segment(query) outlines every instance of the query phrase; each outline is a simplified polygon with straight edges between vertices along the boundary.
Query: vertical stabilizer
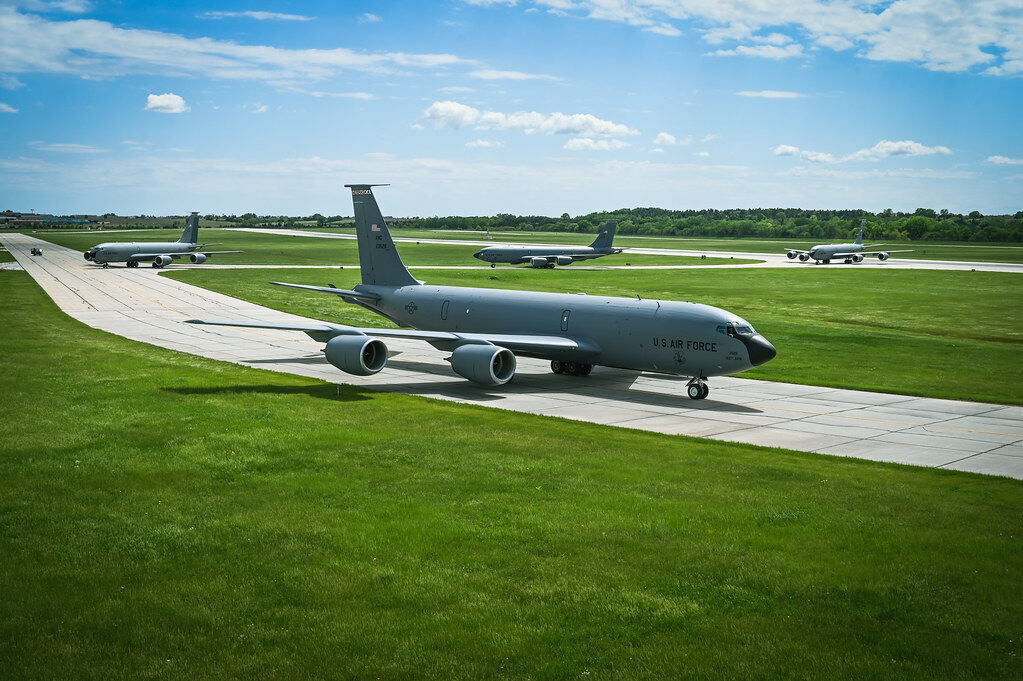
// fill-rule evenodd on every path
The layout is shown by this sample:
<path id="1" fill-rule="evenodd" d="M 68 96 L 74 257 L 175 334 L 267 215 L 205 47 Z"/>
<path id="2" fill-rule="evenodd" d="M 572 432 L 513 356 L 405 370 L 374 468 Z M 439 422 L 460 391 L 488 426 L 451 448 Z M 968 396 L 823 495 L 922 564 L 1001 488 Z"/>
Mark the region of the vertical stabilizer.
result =
<path id="1" fill-rule="evenodd" d="M 409 272 L 400 258 L 386 224 L 372 192 L 372 187 L 385 185 L 354 184 L 345 186 L 351 188 L 353 201 L 362 280 L 364 284 L 391 286 L 415 285 L 419 283 Z"/>
<path id="2" fill-rule="evenodd" d="M 198 243 L 198 233 L 199 217 L 197 212 L 192 212 L 187 220 L 185 229 L 178 243 Z"/>
<path id="3" fill-rule="evenodd" d="M 602 250 L 608 250 L 612 248 L 614 238 L 617 226 L 617 221 L 611 220 L 605 223 L 601 231 L 590 245 L 591 248 Z"/>
<path id="4" fill-rule="evenodd" d="M 861 246 L 864 230 L 864 228 L 866 223 L 866 219 L 861 219 L 859 230 L 857 237 L 854 243 Z"/>

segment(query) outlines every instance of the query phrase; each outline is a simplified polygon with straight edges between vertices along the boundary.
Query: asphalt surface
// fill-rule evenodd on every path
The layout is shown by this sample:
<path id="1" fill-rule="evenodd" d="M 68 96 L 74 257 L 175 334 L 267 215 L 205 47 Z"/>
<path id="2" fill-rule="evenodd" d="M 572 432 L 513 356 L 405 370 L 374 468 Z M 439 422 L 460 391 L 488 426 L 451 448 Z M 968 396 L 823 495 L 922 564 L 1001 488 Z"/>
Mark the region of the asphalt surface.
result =
<path id="1" fill-rule="evenodd" d="M 93 327 L 147 343 L 220 360 L 368 388 L 671 434 L 682 434 L 835 455 L 994 474 L 1023 479 L 1023 407 L 933 399 L 761 381 L 730 377 L 712 379 L 710 398 L 697 402 L 684 397 L 684 380 L 597 367 L 589 377 L 554 376 L 545 362 L 520 357 L 515 380 L 499 388 L 479 387 L 454 374 L 443 358 L 446 354 L 417 341 L 385 340 L 392 354 L 386 369 L 372 377 L 346 375 L 324 361 L 320 344 L 297 332 L 198 326 L 183 323 L 193 317 L 283 323 L 308 320 L 163 277 L 150 267 L 102 269 L 85 261 L 80 253 L 23 234 L 0 234 L 0 241 L 67 314 Z M 28 255 L 30 247 L 38 245 L 45 251 L 42 257 Z"/>

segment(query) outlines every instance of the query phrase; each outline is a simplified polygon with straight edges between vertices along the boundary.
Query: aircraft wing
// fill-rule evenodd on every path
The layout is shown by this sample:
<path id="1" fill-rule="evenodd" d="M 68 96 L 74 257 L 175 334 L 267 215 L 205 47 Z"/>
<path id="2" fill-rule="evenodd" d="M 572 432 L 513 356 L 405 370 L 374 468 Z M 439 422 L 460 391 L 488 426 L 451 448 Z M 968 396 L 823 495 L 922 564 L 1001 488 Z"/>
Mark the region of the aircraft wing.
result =
<path id="1" fill-rule="evenodd" d="M 792 252 L 806 254 L 810 253 L 808 252 L 810 251 L 795 249 L 784 249 L 785 253 Z"/>
<path id="2" fill-rule="evenodd" d="M 860 254 L 867 255 L 875 255 L 882 252 L 887 253 L 896 253 L 915 252 L 912 250 L 887 250 L 883 251 L 865 251 Z"/>
<path id="3" fill-rule="evenodd" d="M 182 251 L 179 252 L 145 253 L 130 254 L 132 259 L 151 259 L 162 256 L 168 256 L 174 258 L 190 256 L 199 252 L 204 255 L 221 254 L 243 253 L 243 251 Z"/>
<path id="4" fill-rule="evenodd" d="M 253 322 L 190 319 L 185 322 L 192 324 L 211 325 L 301 331 L 306 333 L 315 340 L 325 342 L 338 335 L 364 335 L 387 338 L 405 338 L 429 342 L 472 343 L 489 343 L 521 352 L 559 350 L 593 350 L 592 345 L 570 337 L 523 334 L 506 334 L 460 333 L 441 331 L 431 331 L 408 329 L 388 329 L 361 327 L 351 327 L 326 323 L 304 324 L 276 324 Z"/>
<path id="5" fill-rule="evenodd" d="M 377 294 L 350 290 L 340 289 L 333 286 L 323 287 L 317 286 L 296 284 L 281 282 L 270 282 L 271 284 L 281 286 L 328 293 L 345 297 L 368 300 L 377 300 L 381 297 Z"/>

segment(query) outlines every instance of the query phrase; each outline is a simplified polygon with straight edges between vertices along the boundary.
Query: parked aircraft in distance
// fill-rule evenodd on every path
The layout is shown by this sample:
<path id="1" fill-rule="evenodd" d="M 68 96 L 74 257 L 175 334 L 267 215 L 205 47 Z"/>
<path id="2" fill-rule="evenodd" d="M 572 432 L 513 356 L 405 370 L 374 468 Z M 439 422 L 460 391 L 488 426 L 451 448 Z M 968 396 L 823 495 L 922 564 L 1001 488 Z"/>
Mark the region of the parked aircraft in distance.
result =
<path id="1" fill-rule="evenodd" d="M 844 259 L 846 264 L 862 262 L 867 255 L 876 256 L 879 261 L 886 261 L 891 253 L 899 253 L 912 252 L 911 250 L 865 251 L 864 249 L 875 248 L 884 244 L 875 244 L 864 247 L 862 243 L 863 231 L 867 220 L 861 220 L 858 234 L 856 240 L 850 244 L 836 244 L 816 245 L 808 251 L 793 249 L 788 249 L 787 256 L 790 259 L 798 258 L 802 263 L 812 259 L 818 264 L 829 264 L 832 259 Z"/>
<path id="2" fill-rule="evenodd" d="M 152 268 L 162 268 L 180 257 L 188 257 L 193 264 L 204 263 L 210 255 L 238 253 L 243 251 L 200 251 L 203 247 L 220 244 L 198 244 L 199 218 L 197 212 L 192 212 L 186 223 L 186 228 L 177 242 L 108 242 L 97 245 L 84 252 L 84 259 L 100 264 L 106 269 L 111 262 L 125 262 L 127 267 L 133 268 L 138 266 L 139 261 L 152 261 Z"/>
<path id="3" fill-rule="evenodd" d="M 274 282 L 279 285 L 332 294 L 374 312 L 405 328 L 357 328 L 325 323 L 305 324 L 274 324 L 212 320 L 187 320 L 191 323 L 303 331 L 325 345 L 326 360 L 343 371 L 357 375 L 373 375 L 384 368 L 389 354 L 382 338 L 418 339 L 451 353 L 448 359 L 454 372 L 474 382 L 489 386 L 503 385 L 514 377 L 517 355 L 550 360 L 553 372 L 581 376 L 588 374 L 594 365 L 678 375 L 690 378 L 686 393 L 694 400 L 708 396 L 707 377 L 734 374 L 770 361 L 777 350 L 745 320 L 726 310 L 695 303 L 512 290 L 428 285 L 415 279 L 402 262 L 370 188 L 380 185 L 345 185 L 352 189 L 362 282 L 352 290 Z"/>
<path id="4" fill-rule="evenodd" d="M 576 261 L 592 259 L 622 252 L 621 248 L 612 248 L 617 222 L 612 220 L 605 223 L 601 231 L 589 246 L 497 246 L 487 247 L 474 254 L 475 258 L 491 263 L 491 267 L 495 267 L 496 263 L 527 264 L 534 268 L 553 268 L 557 265 L 568 265 Z"/>

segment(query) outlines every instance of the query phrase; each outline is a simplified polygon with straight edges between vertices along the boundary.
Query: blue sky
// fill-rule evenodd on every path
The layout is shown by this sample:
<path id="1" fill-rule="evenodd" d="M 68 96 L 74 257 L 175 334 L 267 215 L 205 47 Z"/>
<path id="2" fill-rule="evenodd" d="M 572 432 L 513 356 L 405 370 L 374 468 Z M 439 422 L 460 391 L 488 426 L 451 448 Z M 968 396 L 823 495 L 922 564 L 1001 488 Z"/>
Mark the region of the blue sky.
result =
<path id="1" fill-rule="evenodd" d="M 1023 209 L 1023 4 L 1016 0 L 862 2 L 855 0 L 555 0 L 340 3 L 177 2 L 171 3 L 89 0 L 0 2 L 0 207 L 51 212 L 312 214 L 349 214 L 352 206 L 344 182 L 390 182 L 379 195 L 385 212 L 400 215 L 524 213 L 556 215 L 622 207 L 717 208 L 766 206 L 911 210 L 921 206 L 958 211 L 1013 212 Z"/>

